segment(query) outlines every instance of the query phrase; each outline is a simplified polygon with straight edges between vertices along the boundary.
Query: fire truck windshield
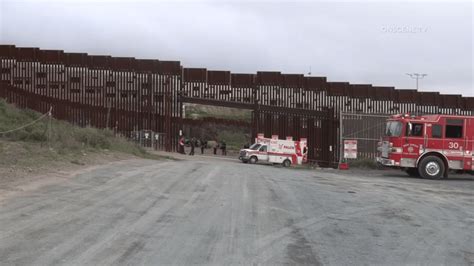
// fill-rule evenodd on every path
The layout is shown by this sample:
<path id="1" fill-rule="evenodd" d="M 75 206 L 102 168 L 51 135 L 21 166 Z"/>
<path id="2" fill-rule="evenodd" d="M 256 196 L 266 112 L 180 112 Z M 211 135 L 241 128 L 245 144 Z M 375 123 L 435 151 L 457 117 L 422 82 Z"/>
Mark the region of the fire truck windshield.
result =
<path id="1" fill-rule="evenodd" d="M 402 123 L 398 121 L 388 121 L 386 125 L 385 135 L 388 136 L 392 136 L 397 137 L 401 135 L 402 129 Z"/>

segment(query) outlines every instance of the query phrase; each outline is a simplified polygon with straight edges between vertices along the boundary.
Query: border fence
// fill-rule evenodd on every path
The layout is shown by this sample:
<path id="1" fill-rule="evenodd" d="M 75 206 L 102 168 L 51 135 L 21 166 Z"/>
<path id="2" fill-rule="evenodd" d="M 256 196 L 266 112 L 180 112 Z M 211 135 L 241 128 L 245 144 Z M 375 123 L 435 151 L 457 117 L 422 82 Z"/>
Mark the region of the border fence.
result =
<path id="1" fill-rule="evenodd" d="M 20 48 L 13 45 L 0 45 L 0 96 L 22 108 L 29 108 L 43 113 L 53 106 L 53 117 L 82 126 L 89 125 L 100 128 L 111 128 L 116 132 L 129 137 L 135 132 L 146 130 L 160 134 L 163 145 L 156 148 L 172 151 L 176 150 L 180 130 L 186 124 L 192 124 L 197 122 L 184 119 L 182 105 L 186 102 L 252 110 L 251 135 L 261 132 L 268 138 L 277 133 L 282 139 L 289 135 L 297 138 L 306 137 L 310 146 L 308 159 L 323 165 L 331 165 L 339 161 L 340 145 L 338 139 L 340 113 L 374 114 L 419 113 L 433 113 L 467 115 L 474 115 L 474 97 L 463 97 L 459 95 L 443 95 L 436 92 L 421 92 L 414 90 L 401 90 L 389 87 L 328 81 L 326 77 L 305 76 L 300 74 L 283 74 L 279 72 L 259 72 L 251 74 L 183 67 L 179 61 L 166 61 L 151 59 L 140 59 L 99 55 L 89 55 L 85 53 L 69 53 L 59 50 L 43 50 L 36 48 Z M 214 120 L 220 123 L 232 123 L 224 120 Z M 372 148 L 368 146 L 367 157 Z"/>

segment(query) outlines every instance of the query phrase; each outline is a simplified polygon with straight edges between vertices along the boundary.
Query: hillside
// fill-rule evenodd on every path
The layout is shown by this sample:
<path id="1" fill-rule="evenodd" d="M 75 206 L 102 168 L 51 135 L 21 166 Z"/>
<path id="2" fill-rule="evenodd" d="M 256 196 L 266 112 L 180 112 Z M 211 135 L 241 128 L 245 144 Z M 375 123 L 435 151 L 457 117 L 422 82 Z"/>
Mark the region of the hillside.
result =
<path id="1" fill-rule="evenodd" d="M 49 120 L 49 116 L 29 110 L 21 110 L 0 99 L 0 179 L 21 177 L 25 174 L 46 172 L 52 169 L 59 169 L 73 165 L 95 164 L 100 162 L 133 157 L 150 158 L 158 158 L 157 156 L 150 154 L 142 148 L 120 136 L 115 136 L 112 131 L 87 127 L 81 128 L 66 122 L 53 119 Z"/>
<path id="2" fill-rule="evenodd" d="M 210 117 L 232 120 L 238 120 L 242 121 L 251 122 L 252 120 L 252 110 L 247 110 L 234 108 L 213 106 L 195 104 L 191 104 L 187 103 L 185 106 L 185 118 L 197 119 L 201 118 Z"/>

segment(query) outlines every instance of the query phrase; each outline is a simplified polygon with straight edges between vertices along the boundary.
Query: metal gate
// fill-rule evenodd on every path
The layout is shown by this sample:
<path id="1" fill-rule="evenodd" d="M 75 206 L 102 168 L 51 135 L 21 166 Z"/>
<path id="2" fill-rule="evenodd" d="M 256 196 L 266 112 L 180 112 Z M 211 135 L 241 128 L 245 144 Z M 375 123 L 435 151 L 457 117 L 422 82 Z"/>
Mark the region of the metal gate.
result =
<path id="1" fill-rule="evenodd" d="M 333 167 L 337 162 L 337 136 L 336 132 L 337 126 L 337 119 L 334 118 L 332 109 L 317 111 L 309 111 L 294 108 L 280 111 L 277 109 L 261 107 L 254 116 L 254 130 L 259 133 L 263 133 L 267 137 L 271 137 L 276 134 L 281 138 L 285 138 L 287 136 L 291 136 L 295 139 L 306 138 L 308 145 L 308 162 L 323 167 Z"/>
<path id="2" fill-rule="evenodd" d="M 156 150 L 165 150 L 166 143 L 166 135 L 165 133 L 155 132 L 151 130 L 139 130 L 141 131 L 136 131 L 132 132 L 131 139 L 135 141 L 135 142 L 143 147 L 150 148 L 152 148 Z"/>
<path id="3" fill-rule="evenodd" d="M 386 114 L 371 114 L 349 113 L 340 113 L 339 148 L 340 146 L 339 155 L 340 162 L 344 159 L 348 160 L 355 159 L 374 159 L 377 155 L 377 145 L 384 133 L 386 121 L 386 119 L 390 116 Z"/>
<path id="4" fill-rule="evenodd" d="M 252 125 L 252 136 L 256 136 L 259 133 L 263 133 L 265 137 L 272 137 L 272 135 L 278 135 L 281 139 L 291 135 L 294 139 L 306 138 L 309 147 L 308 154 L 308 161 L 323 167 L 327 167 L 336 165 L 338 156 L 337 145 L 337 118 L 334 114 L 334 109 L 330 108 L 319 108 L 316 110 L 307 110 L 299 108 L 292 108 L 262 105 L 256 103 L 252 104 L 244 103 L 228 102 L 219 100 L 188 97 L 180 96 L 179 102 L 183 103 L 187 102 L 197 104 L 253 110 Z"/>

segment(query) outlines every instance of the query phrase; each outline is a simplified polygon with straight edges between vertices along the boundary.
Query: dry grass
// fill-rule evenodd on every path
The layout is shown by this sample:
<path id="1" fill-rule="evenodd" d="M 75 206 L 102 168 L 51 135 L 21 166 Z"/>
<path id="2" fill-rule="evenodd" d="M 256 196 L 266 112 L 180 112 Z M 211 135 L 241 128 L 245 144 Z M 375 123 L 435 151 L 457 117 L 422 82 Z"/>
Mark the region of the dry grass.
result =
<path id="1" fill-rule="evenodd" d="M 90 127 L 82 128 L 63 121 L 52 119 L 50 127 L 47 119 L 43 119 L 34 124 L 14 132 L 0 135 L 0 175 L 5 175 L 11 172 L 34 172 L 47 167 L 53 168 L 60 165 L 69 164 L 81 165 L 94 163 L 99 157 L 108 157 L 108 158 L 137 156 L 143 158 L 157 159 L 161 157 L 149 153 L 141 147 L 120 136 L 115 136 L 113 132 L 108 130 L 102 130 Z M 0 99 L 0 133 L 29 123 L 39 118 L 42 114 L 29 110 L 20 110 Z"/>

